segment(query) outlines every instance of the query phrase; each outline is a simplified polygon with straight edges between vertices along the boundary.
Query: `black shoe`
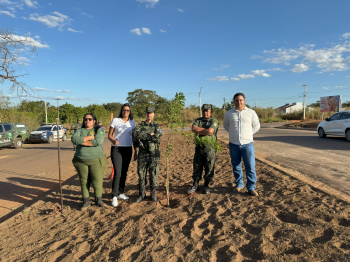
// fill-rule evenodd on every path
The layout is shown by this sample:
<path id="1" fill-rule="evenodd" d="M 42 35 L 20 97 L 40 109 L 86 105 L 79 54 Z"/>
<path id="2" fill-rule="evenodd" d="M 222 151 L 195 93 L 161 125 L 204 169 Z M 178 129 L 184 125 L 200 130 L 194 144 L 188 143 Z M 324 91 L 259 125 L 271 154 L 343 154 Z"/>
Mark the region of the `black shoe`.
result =
<path id="1" fill-rule="evenodd" d="M 145 197 L 141 195 L 137 198 L 136 202 L 138 203 L 142 202 Z"/>
<path id="2" fill-rule="evenodd" d="M 203 191 L 204 194 L 210 194 L 210 190 L 209 186 L 204 186 Z"/>
<path id="3" fill-rule="evenodd" d="M 199 188 L 199 180 L 194 180 L 193 186 L 187 190 L 187 193 L 190 194 L 196 191 L 197 191 L 201 190 Z"/>
<path id="4" fill-rule="evenodd" d="M 83 200 L 83 204 L 81 208 L 81 211 L 85 211 L 90 205 L 90 198 L 88 197 L 89 198 L 84 198 Z"/>
<path id="5" fill-rule="evenodd" d="M 151 197 L 152 201 L 157 201 L 156 190 L 156 188 L 152 188 L 151 193 Z"/>
<path id="6" fill-rule="evenodd" d="M 145 188 L 143 187 L 144 188 L 140 188 L 139 191 L 139 196 L 136 201 L 138 203 L 142 202 L 146 195 L 145 192 Z"/>
<path id="7" fill-rule="evenodd" d="M 206 181 L 204 184 L 203 193 L 206 194 L 210 194 L 209 182 Z"/>
<path id="8" fill-rule="evenodd" d="M 102 207 L 106 205 L 102 200 L 102 197 L 96 197 L 95 202 L 97 206 Z"/>

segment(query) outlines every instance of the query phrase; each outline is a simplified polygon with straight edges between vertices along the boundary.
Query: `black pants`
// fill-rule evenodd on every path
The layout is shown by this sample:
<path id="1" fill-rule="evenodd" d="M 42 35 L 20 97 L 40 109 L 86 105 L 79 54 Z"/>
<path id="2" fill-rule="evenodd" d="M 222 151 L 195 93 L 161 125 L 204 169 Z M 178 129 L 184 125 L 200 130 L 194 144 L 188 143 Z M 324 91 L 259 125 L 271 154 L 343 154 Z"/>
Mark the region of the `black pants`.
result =
<path id="1" fill-rule="evenodd" d="M 113 164 L 114 170 L 114 176 L 112 186 L 112 196 L 117 196 L 124 193 L 125 183 L 129 166 L 131 160 L 132 154 L 132 147 L 124 147 L 112 146 L 111 149 L 111 159 Z"/>

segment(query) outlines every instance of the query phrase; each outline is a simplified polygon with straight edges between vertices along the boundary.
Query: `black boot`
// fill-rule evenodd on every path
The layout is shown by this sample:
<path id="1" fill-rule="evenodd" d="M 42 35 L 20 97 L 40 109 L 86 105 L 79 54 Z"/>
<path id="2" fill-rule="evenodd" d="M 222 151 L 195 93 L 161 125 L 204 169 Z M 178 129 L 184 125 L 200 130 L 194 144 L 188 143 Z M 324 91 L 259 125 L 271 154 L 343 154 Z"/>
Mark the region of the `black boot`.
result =
<path id="1" fill-rule="evenodd" d="M 89 197 L 87 198 L 83 198 L 83 204 L 81 208 L 81 211 L 85 211 L 90 205 L 90 198 Z"/>
<path id="2" fill-rule="evenodd" d="M 140 187 L 139 192 L 139 196 L 136 201 L 138 203 L 142 202 L 145 197 L 145 187 L 140 188 L 142 187 Z"/>
<path id="3" fill-rule="evenodd" d="M 96 197 L 95 200 L 96 205 L 100 207 L 102 207 L 106 205 L 102 200 L 102 197 Z"/>
<path id="4" fill-rule="evenodd" d="M 157 201 L 156 191 L 156 187 L 154 188 L 152 188 L 151 191 L 151 195 L 152 201 Z"/>
<path id="5" fill-rule="evenodd" d="M 205 181 L 203 191 L 204 194 L 210 194 L 209 184 L 210 182 L 209 181 Z"/>
<path id="6" fill-rule="evenodd" d="M 187 193 L 190 194 L 196 191 L 199 191 L 199 180 L 197 179 L 195 180 L 194 181 L 193 186 L 187 190 Z"/>

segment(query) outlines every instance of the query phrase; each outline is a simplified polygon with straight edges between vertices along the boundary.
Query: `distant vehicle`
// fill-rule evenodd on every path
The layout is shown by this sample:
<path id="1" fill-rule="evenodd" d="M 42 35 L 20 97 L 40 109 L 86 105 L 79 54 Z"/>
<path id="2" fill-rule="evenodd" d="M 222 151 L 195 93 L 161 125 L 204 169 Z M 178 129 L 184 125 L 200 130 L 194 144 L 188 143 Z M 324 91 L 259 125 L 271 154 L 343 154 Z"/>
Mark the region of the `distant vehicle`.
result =
<path id="1" fill-rule="evenodd" d="M 48 143 L 52 143 L 54 139 L 57 139 L 57 125 L 55 124 L 42 124 L 38 129 L 30 133 L 30 135 L 28 139 L 29 142 L 36 143 L 44 142 Z M 63 126 L 59 125 L 59 137 L 64 143 L 67 139 L 66 132 L 66 130 Z"/>
<path id="2" fill-rule="evenodd" d="M 330 118 L 326 118 L 325 121 L 320 122 L 317 128 L 318 133 L 319 137 L 324 138 L 328 135 L 340 136 L 345 137 L 350 143 L 350 111 L 342 111 L 332 115 Z"/>
<path id="3" fill-rule="evenodd" d="M 29 137 L 29 130 L 27 126 L 25 124 L 21 123 L 0 123 L 0 147 L 5 147 L 12 146 L 17 149 L 22 147 L 23 142 Z"/>

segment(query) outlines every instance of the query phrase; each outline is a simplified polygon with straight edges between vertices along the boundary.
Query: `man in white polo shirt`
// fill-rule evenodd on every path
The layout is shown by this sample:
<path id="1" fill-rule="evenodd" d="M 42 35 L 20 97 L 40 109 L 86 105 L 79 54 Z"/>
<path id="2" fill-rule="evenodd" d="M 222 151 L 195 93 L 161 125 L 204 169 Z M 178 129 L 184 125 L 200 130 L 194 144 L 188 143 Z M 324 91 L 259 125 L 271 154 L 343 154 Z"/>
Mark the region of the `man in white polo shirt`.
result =
<path id="1" fill-rule="evenodd" d="M 255 168 L 255 155 L 253 141 L 253 136 L 260 128 L 260 124 L 259 119 L 255 111 L 245 106 L 245 97 L 243 93 L 236 93 L 234 96 L 234 103 L 235 107 L 225 113 L 223 125 L 225 130 L 229 132 L 229 145 L 231 161 L 236 185 L 233 191 L 236 192 L 240 192 L 244 189 L 243 178 L 243 174 L 241 162 L 242 156 L 245 165 L 247 181 L 246 185 L 248 192 L 251 196 L 258 196 L 255 185 L 257 178 Z"/>

